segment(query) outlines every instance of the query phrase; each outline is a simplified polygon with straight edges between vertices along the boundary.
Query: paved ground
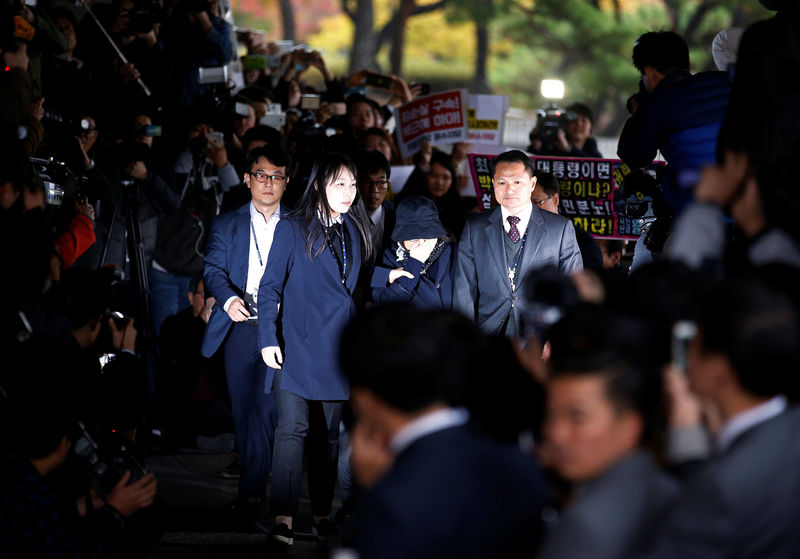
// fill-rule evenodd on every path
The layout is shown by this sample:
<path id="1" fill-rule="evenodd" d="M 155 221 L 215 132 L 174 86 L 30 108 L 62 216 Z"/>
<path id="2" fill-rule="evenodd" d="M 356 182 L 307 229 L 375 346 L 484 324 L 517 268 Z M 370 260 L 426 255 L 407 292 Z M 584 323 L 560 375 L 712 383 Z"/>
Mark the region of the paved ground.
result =
<path id="1" fill-rule="evenodd" d="M 162 527 L 164 534 L 150 555 L 150 559 L 189 557 L 271 558 L 277 555 L 267 547 L 267 532 L 272 524 L 267 505 L 259 512 L 255 511 L 254 522 L 238 522 L 225 508 L 236 496 L 237 481 L 216 478 L 216 473 L 230 462 L 232 456 L 227 453 L 208 454 L 190 450 L 184 450 L 148 457 L 147 468 L 156 474 L 159 484 L 159 496 L 165 506 L 166 512 Z M 290 555 L 299 559 L 327 557 L 328 553 L 310 534 L 310 511 L 307 488 L 303 487 L 299 518 L 295 527 L 295 542 Z M 340 505 L 338 498 L 334 503 L 334 512 Z"/>

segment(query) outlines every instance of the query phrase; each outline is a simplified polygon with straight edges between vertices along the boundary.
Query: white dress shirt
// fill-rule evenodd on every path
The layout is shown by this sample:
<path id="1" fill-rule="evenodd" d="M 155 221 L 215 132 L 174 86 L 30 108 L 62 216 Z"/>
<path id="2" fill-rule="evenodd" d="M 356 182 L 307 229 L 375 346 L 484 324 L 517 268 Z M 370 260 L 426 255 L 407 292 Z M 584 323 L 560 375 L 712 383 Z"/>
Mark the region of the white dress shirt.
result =
<path id="1" fill-rule="evenodd" d="M 275 229 L 280 219 L 280 205 L 267 221 L 251 202 L 250 206 L 249 249 L 248 271 L 245 291 L 252 296 L 256 302 L 261 279 L 267 264 L 269 253 L 273 242 Z M 239 297 L 233 296 L 226 301 L 223 308 L 226 312 L 234 299 Z"/>
<path id="2" fill-rule="evenodd" d="M 521 238 L 525 234 L 533 209 L 533 205 L 531 201 L 521 212 L 515 215 L 520 218 L 520 222 L 516 225 Z M 506 208 L 501 206 L 502 219 L 504 231 L 505 231 L 507 235 L 510 229 L 510 224 L 507 219 L 510 216 L 516 214 L 511 214 Z"/>

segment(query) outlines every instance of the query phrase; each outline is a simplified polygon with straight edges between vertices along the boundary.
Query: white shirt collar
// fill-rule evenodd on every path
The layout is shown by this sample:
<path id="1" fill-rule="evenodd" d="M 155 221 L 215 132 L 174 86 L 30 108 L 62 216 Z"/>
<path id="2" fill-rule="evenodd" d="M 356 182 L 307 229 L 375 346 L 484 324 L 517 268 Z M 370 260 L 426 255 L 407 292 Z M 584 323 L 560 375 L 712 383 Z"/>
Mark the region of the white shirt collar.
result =
<path id="1" fill-rule="evenodd" d="M 527 206 L 515 216 L 520 217 L 520 221 L 517 226 L 521 236 L 525 234 L 533 209 L 533 205 L 530 201 Z M 503 226 L 506 233 L 510 230 L 510 225 L 507 219 L 510 216 L 515 214 L 510 213 L 506 208 L 501 206 L 501 211 Z"/>
<path id="2" fill-rule="evenodd" d="M 258 210 L 251 201 L 249 207 L 251 221 L 255 221 L 259 225 L 264 225 L 268 222 Z M 270 220 L 274 217 L 280 219 L 280 203 L 274 213 L 270 216 Z M 258 220 L 259 215 L 262 219 Z"/>
<path id="3" fill-rule="evenodd" d="M 317 209 L 317 216 L 320 221 L 324 226 L 329 227 L 334 224 L 342 223 L 342 213 L 337 217 L 330 217 L 327 221 L 321 210 Z"/>
<path id="4" fill-rule="evenodd" d="M 373 224 L 377 225 L 381 220 L 383 216 L 384 210 L 382 203 L 376 210 L 369 214 L 369 216 Z"/>
<path id="5" fill-rule="evenodd" d="M 417 440 L 434 433 L 445 429 L 465 424 L 469 418 L 469 414 L 466 409 L 460 408 L 446 408 L 428 413 L 419 417 L 407 424 L 395 434 L 390 443 L 390 448 L 396 456 Z"/>
<path id="6" fill-rule="evenodd" d="M 761 404 L 739 413 L 729 420 L 723 427 L 718 436 L 716 443 L 717 452 L 721 453 L 728 449 L 735 439 L 746 431 L 784 412 L 787 407 L 787 401 L 786 397 L 782 395 L 778 395 Z"/>

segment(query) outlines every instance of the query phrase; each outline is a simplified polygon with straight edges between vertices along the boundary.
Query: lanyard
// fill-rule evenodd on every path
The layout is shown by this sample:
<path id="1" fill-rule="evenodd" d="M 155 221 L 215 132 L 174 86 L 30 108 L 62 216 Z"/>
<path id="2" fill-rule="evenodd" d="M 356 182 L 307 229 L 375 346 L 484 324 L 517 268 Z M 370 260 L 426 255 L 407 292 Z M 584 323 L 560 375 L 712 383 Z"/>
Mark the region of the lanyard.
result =
<path id="1" fill-rule="evenodd" d="M 260 267 L 262 270 L 266 267 L 263 262 L 259 246 L 258 240 L 252 219 L 251 220 L 251 229 L 255 246 Z"/>
<path id="2" fill-rule="evenodd" d="M 340 236 L 342 251 L 342 262 L 341 279 L 343 286 L 346 282 L 347 270 L 347 256 L 346 245 L 344 237 L 344 223 L 342 219 L 341 226 L 341 232 Z M 326 228 L 327 243 L 333 259 L 337 266 L 339 265 L 337 257 L 331 243 L 331 233 L 330 235 L 331 225 Z"/>
<path id="3" fill-rule="evenodd" d="M 514 262 L 513 268 L 509 266 L 507 252 L 504 245 L 503 251 L 507 273 L 509 279 L 512 292 L 516 290 L 515 279 L 517 270 L 521 256 L 524 250 L 527 237 L 527 230 L 521 240 L 520 248 Z M 502 230 L 503 234 L 506 235 L 505 231 Z"/>

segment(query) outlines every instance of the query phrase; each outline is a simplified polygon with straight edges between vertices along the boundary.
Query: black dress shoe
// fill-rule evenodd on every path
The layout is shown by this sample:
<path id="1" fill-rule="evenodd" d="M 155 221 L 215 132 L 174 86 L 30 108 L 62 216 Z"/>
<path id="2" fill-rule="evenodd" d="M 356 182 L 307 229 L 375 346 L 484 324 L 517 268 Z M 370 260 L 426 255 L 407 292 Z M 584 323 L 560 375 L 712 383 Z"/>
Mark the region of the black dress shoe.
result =
<path id="1" fill-rule="evenodd" d="M 225 479 L 239 479 L 241 471 L 241 466 L 238 460 L 234 460 L 224 468 L 217 472 L 217 477 Z"/>

